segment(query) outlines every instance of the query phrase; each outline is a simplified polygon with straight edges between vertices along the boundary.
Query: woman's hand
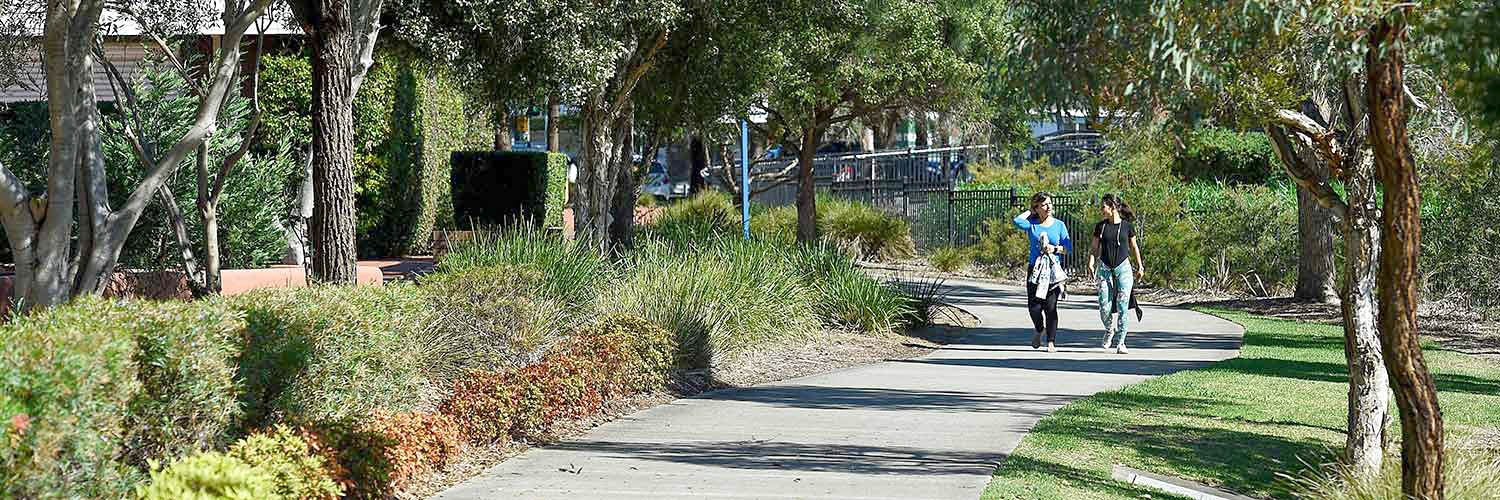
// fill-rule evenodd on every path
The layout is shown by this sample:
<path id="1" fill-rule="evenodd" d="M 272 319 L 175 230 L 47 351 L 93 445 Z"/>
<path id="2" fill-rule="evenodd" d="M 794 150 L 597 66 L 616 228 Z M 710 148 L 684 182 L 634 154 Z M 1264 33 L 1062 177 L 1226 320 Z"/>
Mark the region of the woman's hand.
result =
<path id="1" fill-rule="evenodd" d="M 1145 274 L 1143 268 L 1137 267 L 1134 271 L 1134 277 L 1137 282 L 1141 280 Z"/>
<path id="2" fill-rule="evenodd" d="M 1041 248 L 1042 252 L 1049 255 L 1054 253 L 1056 248 L 1054 245 L 1048 244 L 1044 244 Z"/>

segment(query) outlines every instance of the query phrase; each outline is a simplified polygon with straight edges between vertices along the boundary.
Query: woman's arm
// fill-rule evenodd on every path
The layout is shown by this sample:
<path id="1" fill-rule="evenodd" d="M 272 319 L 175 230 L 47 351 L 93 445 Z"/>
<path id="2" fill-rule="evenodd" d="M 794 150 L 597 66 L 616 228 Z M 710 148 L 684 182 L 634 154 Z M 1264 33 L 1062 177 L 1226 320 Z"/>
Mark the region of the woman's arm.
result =
<path id="1" fill-rule="evenodd" d="M 1138 280 L 1144 276 L 1144 266 L 1136 236 L 1130 236 L 1131 250 L 1135 260 L 1136 265 L 1134 270 L 1135 278 Z"/>
<path id="2" fill-rule="evenodd" d="M 1029 210 L 1027 210 L 1018 215 L 1013 221 L 1014 226 L 1023 231 L 1031 229 L 1032 225 L 1029 219 L 1033 213 Z"/>
<path id="3" fill-rule="evenodd" d="M 1095 266 L 1095 260 L 1100 250 L 1100 239 L 1097 235 L 1092 238 L 1092 243 L 1087 265 L 1086 269 L 1090 272 L 1094 272 Z"/>

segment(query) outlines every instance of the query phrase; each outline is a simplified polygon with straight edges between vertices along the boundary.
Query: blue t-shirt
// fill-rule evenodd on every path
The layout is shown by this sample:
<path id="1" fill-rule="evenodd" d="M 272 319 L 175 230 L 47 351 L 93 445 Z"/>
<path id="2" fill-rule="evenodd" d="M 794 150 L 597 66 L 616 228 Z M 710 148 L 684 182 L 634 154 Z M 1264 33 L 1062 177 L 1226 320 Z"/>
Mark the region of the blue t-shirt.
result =
<path id="1" fill-rule="evenodd" d="M 1046 234 L 1050 244 L 1063 246 L 1068 253 L 1072 253 L 1073 247 L 1066 225 L 1059 219 L 1053 216 L 1046 224 L 1040 224 L 1035 215 L 1024 213 L 1013 220 L 1015 226 L 1028 234 L 1030 251 L 1027 266 L 1031 265 L 1041 253 L 1041 235 Z"/>

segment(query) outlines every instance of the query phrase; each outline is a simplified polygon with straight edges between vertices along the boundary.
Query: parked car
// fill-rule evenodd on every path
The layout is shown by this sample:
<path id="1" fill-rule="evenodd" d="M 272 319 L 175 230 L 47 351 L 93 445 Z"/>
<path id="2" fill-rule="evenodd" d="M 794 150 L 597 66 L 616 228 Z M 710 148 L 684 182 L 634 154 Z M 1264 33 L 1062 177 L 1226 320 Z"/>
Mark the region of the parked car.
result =
<path id="1" fill-rule="evenodd" d="M 653 196 L 660 201 L 666 201 L 674 199 L 687 197 L 690 192 L 690 183 L 685 181 L 672 181 L 664 170 L 660 172 L 648 173 L 644 178 L 640 188 L 642 192 Z"/>

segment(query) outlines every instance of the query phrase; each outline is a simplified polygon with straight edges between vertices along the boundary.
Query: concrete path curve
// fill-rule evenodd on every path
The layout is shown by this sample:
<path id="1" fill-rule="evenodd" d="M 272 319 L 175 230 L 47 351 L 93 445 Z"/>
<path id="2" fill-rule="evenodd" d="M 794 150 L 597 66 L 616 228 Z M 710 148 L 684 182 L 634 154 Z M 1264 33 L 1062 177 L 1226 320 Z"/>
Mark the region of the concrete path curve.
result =
<path id="1" fill-rule="evenodd" d="M 1192 311 L 1145 306 L 1145 318 L 1130 336 L 1128 356 L 1100 350 L 1102 331 L 1093 297 L 1076 295 L 1062 303 L 1058 353 L 1030 349 L 1032 330 L 1022 290 L 983 282 L 948 281 L 951 302 L 979 316 L 982 325 L 959 341 L 921 358 L 877 363 L 777 383 L 710 393 L 645 410 L 598 427 L 584 435 L 517 456 L 435 497 L 450 500 L 521 498 L 822 498 L 849 499 L 978 498 L 998 463 L 1040 418 L 1076 399 L 1166 373 L 1199 367 L 1237 355 L 1243 329 L 1234 323 Z"/>

